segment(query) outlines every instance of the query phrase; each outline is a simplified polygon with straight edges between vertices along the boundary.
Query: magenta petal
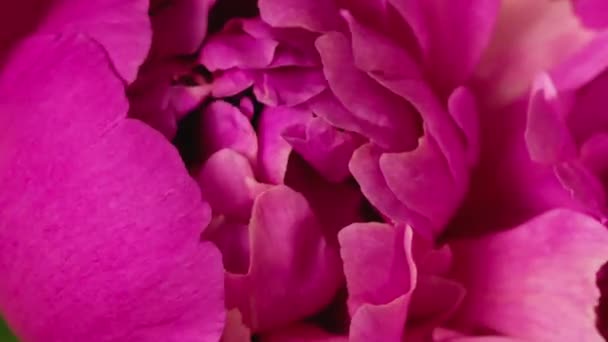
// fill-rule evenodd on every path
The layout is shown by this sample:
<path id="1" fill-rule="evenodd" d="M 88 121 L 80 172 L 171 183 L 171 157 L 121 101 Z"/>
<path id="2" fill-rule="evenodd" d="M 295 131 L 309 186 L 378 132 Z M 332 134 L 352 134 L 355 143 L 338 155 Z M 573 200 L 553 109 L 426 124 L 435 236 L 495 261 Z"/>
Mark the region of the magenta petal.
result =
<path id="1" fill-rule="evenodd" d="M 596 285 L 596 274 L 608 258 L 608 232 L 605 227 L 590 217 L 568 210 L 555 210 L 542 215 L 511 230 L 476 239 L 459 242 L 454 245 L 455 275 L 463 281 L 468 291 L 463 308 L 458 314 L 462 324 L 470 328 L 480 327 L 530 341 L 548 342 L 561 341 L 603 341 L 595 325 L 595 308 L 601 295 Z"/>
<path id="2" fill-rule="evenodd" d="M 248 221 L 255 196 L 256 184 L 255 178 L 250 164 L 246 157 L 233 150 L 227 149 L 223 149 L 210 156 L 200 171 L 196 178 L 201 188 L 204 198 L 208 200 L 215 214 L 220 214 L 242 219 L 243 223 Z"/>
<path id="3" fill-rule="evenodd" d="M 226 323 L 222 337 L 221 342 L 251 342 L 251 332 L 249 328 L 242 322 L 242 315 L 238 309 L 233 309 L 228 312 L 227 317 Z"/>
<path id="4" fill-rule="evenodd" d="M 464 87 L 458 87 L 451 95 L 448 100 L 448 108 L 452 117 L 464 135 L 466 142 L 466 149 L 468 153 L 468 161 L 470 165 L 476 165 L 481 151 L 481 130 L 479 120 L 479 114 L 476 100 L 472 92 L 468 89 Z"/>
<path id="5" fill-rule="evenodd" d="M 599 175 L 606 175 L 608 170 L 608 159 L 604 157 L 608 154 L 608 133 L 599 133 L 589 138 L 580 149 L 580 157 L 582 164 L 589 168 L 589 170 Z"/>
<path id="6" fill-rule="evenodd" d="M 600 29 L 608 27 L 608 2 L 601 0 L 572 0 L 576 14 L 580 17 L 582 21 L 586 26 L 597 29 Z"/>
<path id="7" fill-rule="evenodd" d="M 266 22 L 273 26 L 280 27 L 301 27 L 312 31 L 325 32 L 339 27 L 339 22 L 338 9 L 334 1 L 320 0 L 298 1 L 300 0 L 260 0 L 259 5 L 261 18 Z"/>
<path id="8" fill-rule="evenodd" d="M 112 71 L 105 53 L 97 44 L 82 37 L 43 36 L 24 42 L 13 55 L 0 79 L 0 92 L 8 97 L 0 99 L 0 110 L 5 118 L 0 146 L 8 146 L 0 176 L 0 271 L 4 277 L 0 285 L 0 308 L 21 339 L 28 341 L 186 341 L 218 340 L 224 321 L 222 267 L 219 253 L 213 245 L 200 241 L 199 237 L 210 216 L 209 208 L 200 198 L 200 193 L 185 169 L 176 150 L 163 137 L 140 122 L 126 119 L 126 101 L 122 82 Z"/>
<path id="9" fill-rule="evenodd" d="M 535 82 L 530 99 L 525 137 L 529 152 L 533 161 L 549 164 L 557 163 L 575 157 L 577 153 L 575 142 L 569 131 L 565 118 L 565 109 L 560 106 L 557 91 L 548 75 L 540 75 Z"/>
<path id="10" fill-rule="evenodd" d="M 375 223 L 355 223 L 343 229 L 338 235 L 349 295 L 348 304 L 352 319 L 350 333 L 350 340 L 355 341 L 368 341 L 374 336 L 383 341 L 395 341 L 400 340 L 403 334 L 411 293 L 416 285 L 416 269 L 411 254 L 412 231 L 408 228 Z"/>
<path id="11" fill-rule="evenodd" d="M 288 159 L 292 149 L 290 144 L 283 137 L 283 131 L 294 124 L 303 123 L 310 118 L 312 114 L 308 111 L 295 108 L 283 107 L 266 107 L 262 113 L 259 124 L 258 136 L 260 151 L 258 155 L 258 159 L 260 175 L 261 180 L 273 184 L 279 184 L 283 182 L 287 168 Z"/>
<path id="12" fill-rule="evenodd" d="M 319 94 L 328 87 L 322 72 L 319 68 L 283 67 L 264 71 L 254 85 L 254 93 L 259 101 L 270 106 L 294 106 L 304 102 Z"/>
<path id="13" fill-rule="evenodd" d="M 500 5 L 500 0 L 457 0 L 445 3 L 441 0 L 419 0 L 409 1 L 387 0 L 397 8 L 409 24 L 417 37 L 425 58 L 425 62 L 431 72 L 442 86 L 449 89 L 461 84 L 469 78 L 480 60 L 481 56 L 489 41 L 497 18 Z"/>
<path id="14" fill-rule="evenodd" d="M 331 301 L 340 284 L 341 274 L 338 253 L 330 247 L 324 239 L 321 227 L 304 197 L 298 193 L 284 186 L 276 186 L 257 197 L 254 206 L 250 226 L 251 262 L 247 275 L 227 274 L 226 284 L 229 307 L 237 307 L 241 310 L 245 322 L 255 331 L 264 331 L 274 327 L 299 320 L 318 312 Z M 297 296 L 293 293 L 292 289 L 297 289 Z"/>
<path id="15" fill-rule="evenodd" d="M 339 182 L 343 181 L 351 175 L 348 169 L 348 164 L 354 151 L 363 143 L 363 139 L 360 137 L 351 133 L 338 131 L 321 118 L 311 118 L 306 124 L 297 124 L 288 128 L 284 131 L 283 136 L 291 145 L 297 153 L 301 155 L 312 166 L 322 175 L 328 180 L 334 182 Z"/>
<path id="16" fill-rule="evenodd" d="M 253 72 L 250 72 L 236 68 L 234 68 L 219 73 L 215 75 L 212 86 L 212 95 L 220 98 L 233 96 L 243 91 L 252 86 L 254 81 Z"/>
<path id="17" fill-rule="evenodd" d="M 211 71 L 221 70 L 225 70 L 236 67 L 239 68 L 263 68 L 268 66 L 272 61 L 278 44 L 274 39 L 268 38 L 260 38 L 254 37 L 243 31 L 243 26 L 248 21 L 244 20 L 233 20 L 226 25 L 225 29 L 221 32 L 213 35 L 208 39 L 203 48 L 198 61 Z"/>
<path id="18" fill-rule="evenodd" d="M 202 149 L 209 154 L 213 153 L 224 148 L 229 148 L 238 152 L 247 157 L 250 161 L 255 162 L 258 150 L 257 140 L 255 132 L 247 116 L 242 113 L 240 109 L 224 101 L 215 101 L 207 106 L 203 112 L 200 127 L 200 131 L 202 142 Z"/>
<path id="19" fill-rule="evenodd" d="M 413 147 L 419 134 L 419 118 L 407 101 L 380 85 L 365 73 L 357 69 L 353 63 L 353 58 L 350 43 L 343 34 L 334 32 L 324 35 L 317 40 L 316 44 L 323 61 L 323 70 L 332 91 L 344 106 L 359 120 L 374 128 L 374 130 L 360 132 L 376 142 L 381 146 L 390 149 L 404 149 Z"/>
<path id="20" fill-rule="evenodd" d="M 405 204 L 400 201 L 388 186 L 380 167 L 380 159 L 382 154 L 382 150 L 372 144 L 366 144 L 356 150 L 349 164 L 349 169 L 361 187 L 361 191 L 370 202 L 373 205 L 381 212 L 396 222 L 408 223 L 430 236 L 431 224 L 428 219 L 408 208 Z"/>
<path id="21" fill-rule="evenodd" d="M 440 152 L 435 141 L 430 137 L 425 137 L 420 140 L 420 144 L 414 151 L 399 153 L 384 153 L 379 160 L 380 168 L 389 188 L 402 203 L 412 210 L 422 215 L 432 223 L 433 236 L 436 236 L 445 225 L 459 205 L 464 193 L 460 191 L 452 176 L 444 156 Z M 419 231 L 421 227 L 413 227 Z"/>
<path id="22" fill-rule="evenodd" d="M 129 82 L 134 81 L 138 70 L 147 55 L 151 42 L 151 27 L 147 13 L 148 9 L 148 1 L 142 0 L 107 0 L 91 2 L 84 2 L 76 0 L 61 0 L 54 2 L 43 20 L 38 27 L 38 31 L 48 33 L 83 33 L 90 36 L 105 48 L 118 72 Z"/>
<path id="23" fill-rule="evenodd" d="M 363 71 L 385 75 L 388 77 L 403 78 L 418 78 L 422 77 L 421 68 L 407 50 L 397 42 L 393 41 L 385 35 L 372 29 L 361 23 L 348 12 L 343 10 L 342 14 L 349 25 L 352 41 L 352 46 L 354 61 L 355 65 Z"/>

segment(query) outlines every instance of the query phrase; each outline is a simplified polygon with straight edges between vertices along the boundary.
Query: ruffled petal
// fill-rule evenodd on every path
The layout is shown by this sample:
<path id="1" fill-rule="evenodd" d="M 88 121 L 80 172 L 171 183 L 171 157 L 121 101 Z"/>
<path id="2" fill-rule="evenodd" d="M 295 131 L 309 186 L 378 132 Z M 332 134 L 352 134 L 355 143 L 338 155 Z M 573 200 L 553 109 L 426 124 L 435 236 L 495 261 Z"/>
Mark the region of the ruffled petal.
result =
<path id="1" fill-rule="evenodd" d="M 459 0 L 446 3 L 440 0 L 424 0 L 408 1 L 388 0 L 391 4 L 397 8 L 409 24 L 414 32 L 422 49 L 427 66 L 441 88 L 450 89 L 465 82 L 471 75 L 481 58 L 483 52 L 490 40 L 498 14 L 500 0 Z"/>
<path id="2" fill-rule="evenodd" d="M 260 15 L 263 20 L 273 26 L 280 27 L 300 27 L 311 31 L 324 32 L 333 30 L 339 27 L 339 20 L 338 9 L 334 1 L 318 0 L 303 1 L 293 0 L 259 0 Z"/>
<path id="3" fill-rule="evenodd" d="M 199 191 L 185 169 L 176 150 L 160 135 L 138 121 L 125 119 L 127 104 L 122 81 L 113 73 L 105 53 L 96 43 L 79 36 L 56 37 L 42 36 L 25 41 L 14 53 L 5 72 L 0 75 L 0 111 L 6 120 L 2 120 L 3 134 L 0 145 L 8 147 L 0 172 L 0 269 L 4 279 L 0 284 L 0 308 L 19 336 L 26 341 L 181 341 L 218 340 L 224 321 L 223 284 L 221 257 L 214 245 L 200 241 L 200 234 L 211 218 L 209 208 L 201 199 Z"/>
<path id="4" fill-rule="evenodd" d="M 251 251 L 251 263 L 247 274 L 226 274 L 227 307 L 238 307 L 242 313 L 245 323 L 255 332 L 262 331 L 305 318 L 319 311 L 331 301 L 340 285 L 341 273 L 338 253 L 327 244 L 322 230 L 317 219 L 303 196 L 285 186 L 277 186 L 258 196 L 255 202 L 249 228 Z M 297 294 L 292 291 L 297 288 Z"/>
<path id="5" fill-rule="evenodd" d="M 571 135 L 565 118 L 566 112 L 564 108 L 560 106 L 557 91 L 548 75 L 541 75 L 536 79 L 530 96 L 527 123 L 525 137 L 529 152 L 533 161 L 549 164 L 557 163 L 577 156 L 577 152 L 575 142 Z"/>
<path id="6" fill-rule="evenodd" d="M 329 181 L 336 182 L 340 182 L 346 180 L 350 175 L 348 168 L 348 164 L 355 149 L 356 149 L 365 141 L 360 137 L 351 133 L 338 131 L 321 118 L 317 117 L 315 118 L 310 118 L 308 122 L 288 127 L 283 136 L 291 145 L 297 153 L 301 155 L 304 159 Z"/>
<path id="7" fill-rule="evenodd" d="M 350 332 L 350 341 L 367 341 L 375 339 L 386 341 L 396 341 L 401 340 L 404 331 L 411 294 L 416 284 L 416 269 L 411 254 L 412 231 L 408 228 L 377 223 L 355 223 L 341 230 L 338 237 L 340 243 L 349 296 L 348 301 L 349 310 L 352 318 Z"/>
<path id="8" fill-rule="evenodd" d="M 372 78 L 355 67 L 349 41 L 343 34 L 333 32 L 319 38 L 316 44 L 323 61 L 323 70 L 332 91 L 344 106 L 359 120 L 376 129 L 372 131 L 360 132 L 384 148 L 396 150 L 412 148 L 416 143 L 420 131 L 419 118 L 408 102 L 380 85 Z"/>
<path id="9" fill-rule="evenodd" d="M 310 112 L 302 109 L 285 107 L 266 107 L 262 113 L 259 123 L 258 134 L 259 151 L 258 158 L 260 177 L 261 180 L 269 183 L 276 184 L 282 183 L 286 173 L 289 156 L 292 150 L 291 145 L 287 142 L 283 136 L 283 132 L 289 127 L 296 124 L 306 122 L 311 116 Z"/>
<path id="10" fill-rule="evenodd" d="M 455 267 L 454 275 L 462 281 L 468 290 L 462 309 L 458 314 L 461 325 L 470 329 L 481 328 L 500 332 L 508 336 L 534 341 L 603 341 L 595 325 L 595 309 L 601 293 L 596 286 L 596 274 L 602 265 L 608 261 L 608 232 L 606 228 L 590 217 L 568 210 L 555 210 L 542 215 L 511 230 L 480 238 L 453 243 Z"/>
<path id="11" fill-rule="evenodd" d="M 207 106 L 203 111 L 200 126 L 201 147 L 208 155 L 224 148 L 230 148 L 240 153 L 245 156 L 253 163 L 255 163 L 258 151 L 258 144 L 256 134 L 247 116 L 242 113 L 240 109 L 224 101 L 215 101 Z"/>

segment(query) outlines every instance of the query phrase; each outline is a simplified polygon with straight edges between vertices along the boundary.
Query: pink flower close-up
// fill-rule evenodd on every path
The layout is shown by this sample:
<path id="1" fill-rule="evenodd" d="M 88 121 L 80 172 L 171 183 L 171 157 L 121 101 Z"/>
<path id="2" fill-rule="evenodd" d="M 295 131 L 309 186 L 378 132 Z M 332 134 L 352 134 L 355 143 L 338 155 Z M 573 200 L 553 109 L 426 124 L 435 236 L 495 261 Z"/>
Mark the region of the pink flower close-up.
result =
<path id="1" fill-rule="evenodd" d="M 603 0 L 103 0 L 26 0 L 0 3 L 0 342 L 47 342 L 595 342 L 608 341 L 608 113 L 608 4 Z"/>

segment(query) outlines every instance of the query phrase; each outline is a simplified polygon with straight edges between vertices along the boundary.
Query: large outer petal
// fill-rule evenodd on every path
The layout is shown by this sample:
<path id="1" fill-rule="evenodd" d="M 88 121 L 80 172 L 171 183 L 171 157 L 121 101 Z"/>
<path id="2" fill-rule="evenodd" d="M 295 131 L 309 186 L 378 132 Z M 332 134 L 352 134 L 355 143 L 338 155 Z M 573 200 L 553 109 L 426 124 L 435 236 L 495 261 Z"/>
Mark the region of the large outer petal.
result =
<path id="1" fill-rule="evenodd" d="M 3 276 L 0 282 L 0 309 L 20 337 L 26 341 L 194 341 L 219 339 L 224 319 L 221 257 L 215 247 L 198 239 L 209 218 L 209 208 L 202 202 L 196 185 L 188 175 L 177 153 L 164 138 L 141 123 L 124 118 L 127 106 L 122 83 L 112 71 L 103 51 L 94 43 L 82 37 L 43 36 L 26 41 L 16 51 L 0 79 L 0 109 L 4 134 L 0 142 L 5 148 L 0 175 L 0 270 Z"/>
<path id="2" fill-rule="evenodd" d="M 9 1 L 0 5 L 0 19 L 0 41 L 15 41 L 19 36 L 32 32 L 57 33 L 83 33 L 89 35 L 103 46 L 107 51 L 116 69 L 126 81 L 131 82 L 135 79 L 139 67 L 143 62 L 148 52 L 151 42 L 151 27 L 148 16 L 148 0 L 104 0 L 96 1 L 60 0 L 43 2 L 35 0 Z"/>
<path id="3" fill-rule="evenodd" d="M 588 216 L 568 210 L 556 210 L 544 214 L 512 230 L 472 240 L 461 241 L 454 244 L 455 276 L 463 281 L 469 292 L 457 317 L 463 326 L 470 328 L 482 328 L 525 340 L 543 342 L 568 341 L 604 341 L 595 326 L 595 310 L 600 294 L 596 284 L 596 273 L 608 259 L 608 232 L 606 228 Z"/>

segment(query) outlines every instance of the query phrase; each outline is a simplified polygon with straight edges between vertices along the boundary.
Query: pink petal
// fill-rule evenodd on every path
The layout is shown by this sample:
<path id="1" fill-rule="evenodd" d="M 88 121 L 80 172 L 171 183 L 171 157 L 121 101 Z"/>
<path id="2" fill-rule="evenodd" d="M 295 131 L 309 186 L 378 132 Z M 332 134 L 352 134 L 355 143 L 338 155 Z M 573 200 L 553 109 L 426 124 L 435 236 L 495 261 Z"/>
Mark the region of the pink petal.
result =
<path id="1" fill-rule="evenodd" d="M 464 193 L 460 191 L 451 174 L 445 159 L 439 150 L 435 141 L 430 137 L 423 137 L 417 149 L 411 152 L 395 153 L 384 153 L 379 160 L 379 166 L 388 186 L 398 199 L 410 209 L 422 215 L 432 223 L 432 236 L 437 236 L 447 223 L 459 205 Z M 413 226 L 417 231 L 422 232 L 424 228 Z M 421 233 L 428 236 L 429 232 Z"/>
<path id="2" fill-rule="evenodd" d="M 319 311 L 331 301 L 340 284 L 340 266 L 337 252 L 327 245 L 321 228 L 304 197 L 285 186 L 277 186 L 259 195 L 255 202 L 250 223 L 251 264 L 247 275 L 228 274 L 226 279 L 227 299 L 228 307 L 239 307 L 247 325 L 257 332 L 300 320 Z"/>
<path id="3" fill-rule="evenodd" d="M 576 14 L 580 17 L 584 24 L 589 27 L 599 29 L 606 28 L 608 25 L 608 3 L 602 0 L 572 0 Z"/>
<path id="4" fill-rule="evenodd" d="M 589 217 L 569 210 L 555 210 L 542 215 L 511 230 L 476 239 L 459 242 L 454 245 L 455 275 L 463 281 L 468 291 L 463 308 L 458 314 L 461 325 L 471 328 L 480 327 L 529 341 L 604 341 L 595 326 L 595 310 L 600 294 L 596 284 L 596 273 L 608 259 L 608 232 L 605 227 Z"/>
<path id="5" fill-rule="evenodd" d="M 291 0 L 259 0 L 260 15 L 263 20 L 273 26 L 280 27 L 300 27 L 312 31 L 325 32 L 339 27 L 339 22 L 338 9 L 334 1 L 316 0 L 305 1 Z"/>
<path id="6" fill-rule="evenodd" d="M 411 256 L 411 247 L 412 231 L 399 226 L 393 226 L 376 223 L 355 223 L 343 229 L 339 234 L 339 239 L 349 295 L 348 304 L 352 318 L 350 334 L 350 340 L 357 341 L 367 341 L 374 336 L 384 341 L 393 341 L 400 340 L 404 330 L 411 293 L 416 285 L 416 269 Z"/>
<path id="7" fill-rule="evenodd" d="M 300 155 L 328 180 L 334 182 L 339 182 L 343 181 L 351 175 L 348 169 L 348 164 L 354 151 L 363 143 L 363 139 L 360 137 L 351 133 L 338 131 L 321 118 L 316 118 L 311 118 L 307 123 L 294 125 L 289 127 L 284 131 L 283 136 L 291 145 L 294 149 Z"/>
<path id="8" fill-rule="evenodd" d="M 225 70 L 236 67 L 239 68 L 263 68 L 268 66 L 272 62 L 278 43 L 274 39 L 268 38 L 260 38 L 254 37 L 244 31 L 243 27 L 247 22 L 247 20 L 233 20 L 227 24 L 222 32 L 212 35 L 206 42 L 202 50 L 198 61 L 211 71 L 221 70 Z"/>
<path id="9" fill-rule="evenodd" d="M 557 91 L 548 75 L 541 75 L 536 80 L 533 87 L 528 110 L 528 116 L 525 136 L 530 155 L 533 161 L 549 164 L 556 163 L 575 157 L 577 153 L 575 143 L 567 125 L 565 118 L 564 108 L 560 106 Z"/>
<path id="10" fill-rule="evenodd" d="M 306 122 L 311 115 L 311 113 L 305 110 L 295 108 L 283 107 L 266 107 L 261 115 L 258 131 L 258 141 L 260 148 L 258 156 L 260 179 L 263 181 L 274 184 L 279 184 L 283 182 L 287 168 L 288 159 L 292 149 L 290 145 L 282 136 L 285 129 L 295 124 Z"/>
<path id="11" fill-rule="evenodd" d="M 211 154 L 224 148 L 230 148 L 240 153 L 248 158 L 251 162 L 255 161 L 258 150 L 257 139 L 254 129 L 246 116 L 236 107 L 224 101 L 215 101 L 210 104 L 203 110 L 201 122 L 200 126 L 201 146 L 207 154 Z"/>
<path id="12" fill-rule="evenodd" d="M 466 149 L 468 152 L 468 161 L 470 165 L 476 165 L 480 157 L 481 147 L 481 131 L 479 120 L 479 109 L 472 91 L 463 87 L 458 87 L 451 95 L 448 100 L 448 109 L 452 117 L 464 135 L 466 142 Z"/>
<path id="13" fill-rule="evenodd" d="M 355 67 L 349 41 L 343 34 L 333 32 L 325 35 L 318 39 L 316 44 L 323 61 L 325 75 L 332 91 L 340 101 L 354 116 L 374 129 L 369 131 L 361 132 L 384 148 L 396 150 L 400 150 L 413 147 L 419 134 L 419 118 L 407 101 L 381 86 L 373 79 Z"/>
<path id="14" fill-rule="evenodd" d="M 573 12 L 569 1 L 544 1 L 510 0 L 501 2 L 500 14 L 490 44 L 486 50 L 476 73 L 476 78 L 482 82 L 477 88 L 488 103 L 493 103 L 502 105 L 507 104 L 528 92 L 533 79 L 538 73 L 549 70 L 580 49 L 595 35 L 583 28 Z"/>
<path id="15" fill-rule="evenodd" d="M 81 36 L 42 36 L 26 41 L 16 50 L 0 78 L 0 92 L 8 97 L 0 99 L 0 111 L 9 117 L 2 129 L 11 134 L 3 135 L 1 146 L 10 146 L 0 176 L 2 191 L 0 195 L 0 269 L 4 279 L 0 284 L 0 307 L 13 328 L 23 340 L 32 341 L 187 341 L 216 340 L 220 336 L 224 319 L 222 270 L 219 252 L 212 244 L 199 241 L 200 233 L 210 219 L 209 207 L 200 199 L 200 193 L 185 169 L 176 150 L 159 134 L 137 121 L 125 119 L 127 105 L 121 80 L 113 73 L 105 52 L 97 44 Z"/>
<path id="16" fill-rule="evenodd" d="M 234 96 L 252 86 L 254 81 L 253 72 L 241 70 L 242 69 L 234 68 L 215 74 L 212 86 L 212 95 L 217 98 Z"/>
<path id="17" fill-rule="evenodd" d="M 361 191 L 370 202 L 373 205 L 381 212 L 396 222 L 408 223 L 424 232 L 428 235 L 431 230 L 431 222 L 419 213 L 414 212 L 398 199 L 388 185 L 380 167 L 380 159 L 383 151 L 372 144 L 366 144 L 356 150 L 349 164 L 349 169 L 361 187 Z"/>
<path id="18" fill-rule="evenodd" d="M 450 89 L 465 82 L 471 75 L 481 58 L 482 53 L 488 44 L 497 18 L 500 5 L 500 0 L 461 0 L 451 1 L 447 3 L 441 0 L 425 0 L 405 1 L 389 0 L 389 2 L 397 8 L 409 24 L 417 37 L 422 49 L 425 59 L 425 63 L 434 77 L 443 89 Z"/>
<path id="19" fill-rule="evenodd" d="M 257 188 L 254 174 L 250 164 L 246 157 L 231 149 L 223 149 L 211 155 L 205 163 L 196 177 L 202 191 L 204 198 L 208 200 L 215 213 L 225 215 L 247 221 L 250 215 Z"/>
<path id="20" fill-rule="evenodd" d="M 251 342 L 251 334 L 250 330 L 247 326 L 243 324 L 242 320 L 242 316 L 238 309 L 233 309 L 228 312 L 227 317 L 226 325 L 222 337 L 221 342 Z"/>
<path id="21" fill-rule="evenodd" d="M 151 27 L 147 13 L 148 9 L 148 1 L 142 0 L 109 0 L 97 1 L 92 3 L 75 0 L 60 0 L 53 3 L 39 23 L 36 30 L 40 32 L 51 33 L 83 33 L 89 35 L 106 49 L 116 69 L 127 82 L 133 82 L 139 68 L 146 56 L 151 43 Z"/>
<path id="22" fill-rule="evenodd" d="M 254 93 L 259 101 L 270 106 L 295 106 L 304 102 L 321 93 L 327 86 L 323 73 L 319 68 L 283 67 L 264 71 L 254 84 Z"/>
<path id="23" fill-rule="evenodd" d="M 349 13 L 351 12 L 343 11 L 342 14 L 349 25 L 352 41 L 352 47 L 354 60 L 354 64 L 362 71 L 384 75 L 388 77 L 403 78 L 422 78 L 422 70 L 407 49 L 398 42 L 392 40 L 387 36 L 363 24 Z M 374 1 L 364 1 L 370 3 Z"/>

